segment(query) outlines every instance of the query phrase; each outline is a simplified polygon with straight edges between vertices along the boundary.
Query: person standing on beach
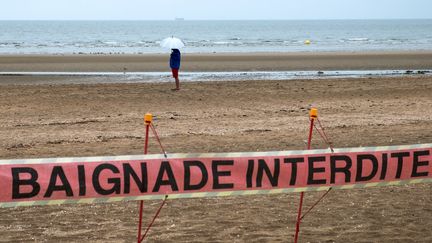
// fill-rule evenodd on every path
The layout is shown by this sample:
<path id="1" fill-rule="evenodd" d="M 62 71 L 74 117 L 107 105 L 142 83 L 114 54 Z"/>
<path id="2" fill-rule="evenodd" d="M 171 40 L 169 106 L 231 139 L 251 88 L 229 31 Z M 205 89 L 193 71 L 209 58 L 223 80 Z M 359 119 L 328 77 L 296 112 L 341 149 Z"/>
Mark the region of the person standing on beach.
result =
<path id="1" fill-rule="evenodd" d="M 171 49 L 170 61 L 170 65 L 172 72 L 173 78 L 174 78 L 176 83 L 176 87 L 175 89 L 176 91 L 180 90 L 180 86 L 179 82 L 178 73 L 180 68 L 181 56 L 179 49 Z"/>

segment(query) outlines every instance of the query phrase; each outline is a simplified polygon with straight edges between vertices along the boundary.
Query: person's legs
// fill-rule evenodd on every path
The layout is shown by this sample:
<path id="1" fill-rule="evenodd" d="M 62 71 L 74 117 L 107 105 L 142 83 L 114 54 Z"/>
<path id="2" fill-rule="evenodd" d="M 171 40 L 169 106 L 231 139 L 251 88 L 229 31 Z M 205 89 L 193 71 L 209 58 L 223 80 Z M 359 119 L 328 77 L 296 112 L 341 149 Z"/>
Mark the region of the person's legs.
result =
<path id="1" fill-rule="evenodd" d="M 179 79 L 177 78 L 175 79 L 176 83 L 176 90 L 180 90 L 180 88 Z"/>
<path id="2" fill-rule="evenodd" d="M 174 67 L 172 70 L 172 74 L 175 80 L 176 84 L 176 90 L 180 90 L 179 80 L 178 75 L 178 69 L 174 69 Z"/>

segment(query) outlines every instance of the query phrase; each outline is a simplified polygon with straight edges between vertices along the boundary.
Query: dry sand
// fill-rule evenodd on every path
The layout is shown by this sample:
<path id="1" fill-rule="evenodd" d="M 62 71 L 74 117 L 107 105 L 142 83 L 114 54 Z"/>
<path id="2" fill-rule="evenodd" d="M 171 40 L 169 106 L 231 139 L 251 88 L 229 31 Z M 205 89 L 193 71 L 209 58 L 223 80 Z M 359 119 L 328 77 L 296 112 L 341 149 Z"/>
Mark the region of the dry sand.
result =
<path id="1" fill-rule="evenodd" d="M 23 158 L 142 154 L 144 131 L 142 118 L 144 113 L 151 112 L 157 117 L 155 123 L 167 152 L 218 152 L 304 149 L 308 125 L 307 110 L 312 104 L 318 107 L 321 119 L 336 147 L 346 147 L 432 143 L 432 77 L 407 76 L 396 78 L 379 78 L 323 80 L 219 82 L 207 83 L 186 83 L 180 92 L 171 92 L 172 84 L 10 85 L 13 80 L 26 78 L 29 82 L 45 77 L 0 77 L 0 158 Z M 333 191 L 303 220 L 300 242 L 432 242 L 432 189 L 430 184 L 418 184 L 410 186 L 389 187 Z M 152 242 L 292 242 L 299 194 L 282 194 L 267 196 L 252 196 L 200 199 L 169 200 L 147 238 Z M 138 202 L 106 204 L 53 206 L 0 209 L 0 241 L 47 241 L 134 242 L 136 235 Z M 145 201 L 144 224 L 149 221 L 161 201 Z M 318 192 L 306 193 L 305 208 L 309 206 L 322 194 Z M 312 147 L 321 148 L 326 147 L 316 135 Z M 153 139 L 150 144 L 150 153 L 160 153 L 156 143 Z"/>

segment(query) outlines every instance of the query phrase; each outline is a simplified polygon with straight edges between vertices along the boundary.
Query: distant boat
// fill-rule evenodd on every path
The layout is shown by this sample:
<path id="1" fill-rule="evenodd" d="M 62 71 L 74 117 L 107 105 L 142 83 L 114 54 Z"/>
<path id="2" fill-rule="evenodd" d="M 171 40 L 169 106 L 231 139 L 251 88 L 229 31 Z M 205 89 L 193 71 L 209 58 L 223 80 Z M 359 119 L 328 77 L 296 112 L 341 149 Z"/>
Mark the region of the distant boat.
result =
<path id="1" fill-rule="evenodd" d="M 184 21 L 186 19 L 182 18 L 175 18 L 175 21 Z"/>

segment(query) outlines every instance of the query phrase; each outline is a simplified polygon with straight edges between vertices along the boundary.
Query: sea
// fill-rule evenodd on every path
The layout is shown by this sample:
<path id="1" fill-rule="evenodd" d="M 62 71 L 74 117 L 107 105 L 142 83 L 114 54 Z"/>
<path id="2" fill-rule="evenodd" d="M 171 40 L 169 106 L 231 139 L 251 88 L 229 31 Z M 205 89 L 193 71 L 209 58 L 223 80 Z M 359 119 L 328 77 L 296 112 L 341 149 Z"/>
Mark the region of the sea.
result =
<path id="1" fill-rule="evenodd" d="M 269 21 L 195 21 L 183 20 L 161 21 L 0 21 L 0 54 L 124 54 L 167 53 L 164 49 L 160 47 L 160 41 L 167 37 L 174 36 L 183 40 L 186 46 L 182 52 L 197 53 L 254 52 L 321 52 L 344 51 L 352 52 L 361 51 L 411 51 L 432 50 L 432 19 L 417 20 L 291 20 Z"/>

